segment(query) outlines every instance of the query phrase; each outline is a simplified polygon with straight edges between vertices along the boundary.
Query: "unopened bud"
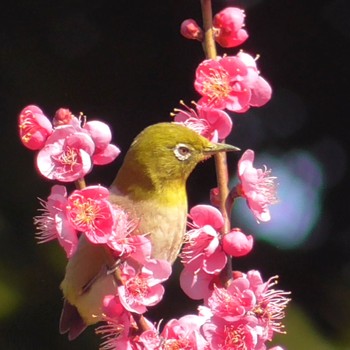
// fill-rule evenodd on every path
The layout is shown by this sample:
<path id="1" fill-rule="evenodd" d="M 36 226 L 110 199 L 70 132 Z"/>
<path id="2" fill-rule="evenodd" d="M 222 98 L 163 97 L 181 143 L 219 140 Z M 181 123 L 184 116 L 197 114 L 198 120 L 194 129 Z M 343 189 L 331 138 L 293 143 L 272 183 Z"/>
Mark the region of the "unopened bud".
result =
<path id="1" fill-rule="evenodd" d="M 72 120 L 74 117 L 70 110 L 65 108 L 59 108 L 55 113 L 55 115 L 53 119 L 53 124 L 56 128 L 58 126 L 70 124 Z"/>
<path id="2" fill-rule="evenodd" d="M 195 20 L 191 19 L 187 19 L 182 22 L 180 30 L 181 33 L 185 38 L 195 40 L 201 41 L 203 37 L 202 29 L 199 26 Z"/>

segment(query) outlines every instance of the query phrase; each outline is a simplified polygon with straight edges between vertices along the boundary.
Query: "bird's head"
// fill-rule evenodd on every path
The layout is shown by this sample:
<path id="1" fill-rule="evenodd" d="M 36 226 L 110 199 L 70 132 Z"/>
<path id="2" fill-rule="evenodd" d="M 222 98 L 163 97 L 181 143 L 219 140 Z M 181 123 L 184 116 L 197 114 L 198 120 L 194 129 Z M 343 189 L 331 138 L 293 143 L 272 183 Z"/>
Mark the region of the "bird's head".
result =
<path id="1" fill-rule="evenodd" d="M 140 186 L 148 192 L 157 191 L 173 184 L 184 186 L 188 177 L 198 163 L 208 158 L 216 153 L 224 151 L 236 151 L 240 149 L 230 145 L 219 143 L 213 143 L 192 130 L 182 125 L 173 123 L 160 123 L 149 126 L 145 129 L 136 137 L 126 155 L 122 166 L 118 173 L 113 185 L 123 192 L 131 193 Z"/>

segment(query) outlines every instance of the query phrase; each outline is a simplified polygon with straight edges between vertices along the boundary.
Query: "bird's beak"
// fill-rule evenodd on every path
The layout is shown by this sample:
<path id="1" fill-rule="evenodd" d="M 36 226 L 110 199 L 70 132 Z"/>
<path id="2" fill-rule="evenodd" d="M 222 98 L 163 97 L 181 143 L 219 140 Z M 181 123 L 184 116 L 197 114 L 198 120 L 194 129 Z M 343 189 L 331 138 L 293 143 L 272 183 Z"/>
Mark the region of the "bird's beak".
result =
<path id="1" fill-rule="evenodd" d="M 215 154 L 219 152 L 223 152 L 240 151 L 240 149 L 239 148 L 228 144 L 220 143 L 213 143 L 211 144 L 203 150 L 203 152 L 204 154 L 209 156 Z"/>

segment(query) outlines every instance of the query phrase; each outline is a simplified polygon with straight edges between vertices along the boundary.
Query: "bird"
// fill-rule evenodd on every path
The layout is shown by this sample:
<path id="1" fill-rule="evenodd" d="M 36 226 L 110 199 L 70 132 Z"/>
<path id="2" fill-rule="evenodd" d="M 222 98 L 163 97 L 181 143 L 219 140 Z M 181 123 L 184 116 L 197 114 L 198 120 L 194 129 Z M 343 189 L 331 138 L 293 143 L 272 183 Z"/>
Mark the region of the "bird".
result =
<path id="1" fill-rule="evenodd" d="M 183 242 L 186 227 L 188 208 L 186 188 L 186 181 L 196 165 L 218 152 L 239 151 L 237 147 L 223 143 L 214 143 L 188 127 L 174 122 L 161 122 L 147 127 L 135 138 L 125 156 L 122 164 L 115 178 L 110 187 L 110 203 L 120 206 L 133 218 L 137 218 L 138 222 L 137 229 L 133 234 L 139 234 L 146 233 L 152 244 L 152 259 L 164 259 L 172 264 L 176 260 Z M 62 334 L 67 333 L 70 340 L 75 339 L 88 326 L 103 320 L 102 309 L 102 302 L 105 295 L 109 294 L 116 295 L 116 284 L 112 274 L 106 272 L 109 265 L 108 256 L 103 246 L 90 243 L 85 236 L 81 234 L 77 250 L 69 260 L 66 267 L 65 276 L 60 286 L 64 297 L 64 305 L 60 320 L 60 330 Z"/>

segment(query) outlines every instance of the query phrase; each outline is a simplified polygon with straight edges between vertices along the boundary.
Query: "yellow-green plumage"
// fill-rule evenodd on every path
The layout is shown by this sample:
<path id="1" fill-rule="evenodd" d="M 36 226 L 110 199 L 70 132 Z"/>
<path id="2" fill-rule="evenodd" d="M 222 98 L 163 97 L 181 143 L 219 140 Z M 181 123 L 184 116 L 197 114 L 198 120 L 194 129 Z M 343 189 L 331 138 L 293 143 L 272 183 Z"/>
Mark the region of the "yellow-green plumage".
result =
<path id="1" fill-rule="evenodd" d="M 215 144 L 184 126 L 173 123 L 159 123 L 147 128 L 136 137 L 125 157 L 123 164 L 110 188 L 111 194 L 110 201 L 121 207 L 140 223 L 133 234 L 147 234 L 152 243 L 152 257 L 159 259 L 165 259 L 173 263 L 177 256 L 181 247 L 186 225 L 187 209 L 186 180 L 197 164 L 217 152 L 222 151 L 238 150 L 235 147 L 223 144 Z M 103 247 L 91 244 L 82 235 L 77 251 L 67 264 L 66 274 L 61 286 L 65 299 L 69 302 L 65 305 L 71 310 L 73 305 L 84 322 L 75 324 L 77 317 L 63 313 L 61 320 L 61 332 L 69 332 L 70 338 L 74 338 L 81 332 L 84 324 L 92 324 L 101 320 L 102 313 L 101 308 L 104 295 L 115 293 L 116 286 L 112 275 L 106 275 L 107 258 Z"/>

